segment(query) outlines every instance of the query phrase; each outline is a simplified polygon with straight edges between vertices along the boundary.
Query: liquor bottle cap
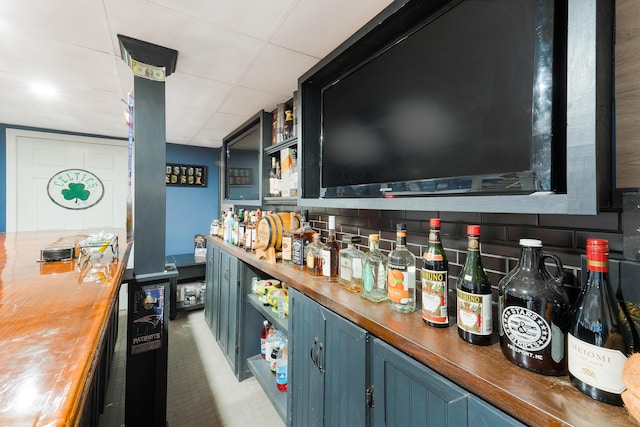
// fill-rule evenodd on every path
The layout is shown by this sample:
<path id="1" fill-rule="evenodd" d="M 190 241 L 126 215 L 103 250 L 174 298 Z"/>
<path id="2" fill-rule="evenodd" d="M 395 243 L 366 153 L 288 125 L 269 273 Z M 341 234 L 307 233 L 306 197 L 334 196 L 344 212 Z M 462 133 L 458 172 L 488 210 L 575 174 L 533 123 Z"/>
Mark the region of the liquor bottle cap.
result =
<path id="1" fill-rule="evenodd" d="M 441 223 L 441 222 L 440 218 L 430 218 L 430 219 L 429 223 L 430 227 L 440 227 Z"/>
<path id="2" fill-rule="evenodd" d="M 361 241 L 361 237 L 357 235 L 353 235 L 349 234 L 350 235 L 344 235 L 343 238 L 343 242 L 347 244 L 353 244 L 360 243 Z"/>
<path id="3" fill-rule="evenodd" d="M 467 228 L 467 233 L 468 235 L 479 236 L 480 234 L 480 226 L 478 225 L 468 225 Z"/>
<path id="4" fill-rule="evenodd" d="M 328 221 L 328 225 L 329 229 L 335 229 L 335 216 L 329 216 Z"/>
<path id="5" fill-rule="evenodd" d="M 588 238 L 586 242 L 586 248 L 587 252 L 594 253 L 608 253 L 609 249 L 608 245 L 608 241 L 606 239 Z"/>
<path id="6" fill-rule="evenodd" d="M 543 247 L 542 242 L 541 240 L 533 239 L 528 239 L 524 238 L 526 239 L 521 239 L 519 240 L 519 244 L 520 246 L 529 247 Z"/>
<path id="7" fill-rule="evenodd" d="M 399 231 L 406 231 L 406 224 L 402 223 L 398 223 L 396 226 L 396 230 Z"/>
<path id="8" fill-rule="evenodd" d="M 379 234 L 375 233 L 377 234 L 369 234 L 368 238 L 370 242 L 371 241 L 379 241 Z"/>
<path id="9" fill-rule="evenodd" d="M 293 212 L 290 212 L 290 217 L 292 218 L 297 217 L 297 213 L 295 211 L 291 211 Z"/>

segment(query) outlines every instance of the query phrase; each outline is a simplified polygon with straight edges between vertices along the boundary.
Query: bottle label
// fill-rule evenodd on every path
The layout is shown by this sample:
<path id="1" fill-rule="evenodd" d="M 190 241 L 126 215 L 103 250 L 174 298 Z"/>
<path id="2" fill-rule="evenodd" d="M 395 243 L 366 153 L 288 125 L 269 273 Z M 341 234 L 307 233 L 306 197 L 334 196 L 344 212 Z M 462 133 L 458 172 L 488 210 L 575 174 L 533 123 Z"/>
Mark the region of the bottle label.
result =
<path id="1" fill-rule="evenodd" d="M 596 346 L 585 342 L 569 334 L 568 339 L 568 368 L 570 373 L 579 380 L 601 390 L 611 393 L 617 394 L 621 394 L 626 388 L 622 378 L 622 369 L 627 359 L 621 351 Z"/>
<path id="2" fill-rule="evenodd" d="M 305 262 L 304 252 L 304 248 L 303 239 L 293 239 L 292 250 L 292 262 L 296 265 L 300 266 L 304 266 Z"/>
<path id="3" fill-rule="evenodd" d="M 282 239 L 282 260 L 285 261 L 291 261 L 292 259 L 292 238 L 289 236 L 284 236 Z"/>
<path id="4" fill-rule="evenodd" d="M 331 275 L 331 251 L 327 250 L 323 250 L 321 251 L 322 257 L 322 275 L 328 277 L 332 276 Z"/>
<path id="5" fill-rule="evenodd" d="M 491 294 L 473 294 L 457 289 L 457 296 L 458 314 L 457 321 L 458 327 L 470 333 L 478 335 L 491 335 L 492 331 L 492 317 Z"/>
<path id="6" fill-rule="evenodd" d="M 309 251 L 307 254 L 307 261 L 306 259 L 307 267 L 308 269 L 313 270 L 314 268 L 314 256 L 313 251 Z"/>
<path id="7" fill-rule="evenodd" d="M 504 333 L 511 342 L 517 347 L 526 351 L 525 355 L 538 359 L 542 359 L 542 355 L 533 355 L 527 352 L 535 352 L 547 348 L 551 341 L 551 331 L 549 325 L 545 319 L 537 313 L 527 308 L 516 306 L 509 306 L 504 309 L 502 315 L 502 325 Z"/>
<path id="8" fill-rule="evenodd" d="M 278 363 L 276 365 L 276 383 L 282 385 L 287 384 L 287 365 L 286 365 Z"/>
<path id="9" fill-rule="evenodd" d="M 369 263 L 367 262 L 365 265 L 364 269 L 363 280 L 363 288 L 365 292 L 370 292 L 373 290 L 375 277 L 374 276 L 374 272 Z"/>
<path id="10" fill-rule="evenodd" d="M 407 304 L 409 301 L 409 290 L 415 288 L 415 267 L 402 266 L 389 264 L 388 275 L 387 273 L 388 296 L 390 301 L 399 304 Z"/>
<path id="11" fill-rule="evenodd" d="M 363 275 L 362 266 L 362 262 L 361 258 L 352 258 L 351 266 L 352 278 L 355 279 L 362 279 Z"/>
<path id="12" fill-rule="evenodd" d="M 347 257 L 341 257 L 340 260 L 340 272 L 339 270 L 340 277 L 343 281 L 347 282 L 351 282 L 353 276 L 351 259 Z"/>
<path id="13" fill-rule="evenodd" d="M 447 301 L 447 271 L 436 271 L 423 269 L 421 277 L 422 289 L 422 318 L 430 322 L 440 324 L 448 324 Z"/>

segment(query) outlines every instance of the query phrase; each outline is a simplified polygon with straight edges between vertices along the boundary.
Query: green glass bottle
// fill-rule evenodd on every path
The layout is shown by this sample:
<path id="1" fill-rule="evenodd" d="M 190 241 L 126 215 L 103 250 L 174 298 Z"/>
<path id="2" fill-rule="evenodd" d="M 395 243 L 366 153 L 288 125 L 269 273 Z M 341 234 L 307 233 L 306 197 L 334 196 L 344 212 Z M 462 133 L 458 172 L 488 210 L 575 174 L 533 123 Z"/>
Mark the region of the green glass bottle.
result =
<path id="1" fill-rule="evenodd" d="M 476 345 L 491 345 L 493 327 L 492 322 L 492 298 L 491 285 L 482 264 L 479 244 L 480 226 L 470 224 L 467 228 L 468 242 L 468 248 L 466 262 L 457 280 L 457 318 L 458 334 L 463 340 Z"/>
<path id="2" fill-rule="evenodd" d="M 424 322 L 430 326 L 439 327 L 445 327 L 449 326 L 448 306 L 448 263 L 446 255 L 440 239 L 440 228 L 441 222 L 439 218 L 430 218 L 430 229 L 428 245 L 423 255 L 423 265 L 421 274 L 422 294 L 422 317 Z"/>

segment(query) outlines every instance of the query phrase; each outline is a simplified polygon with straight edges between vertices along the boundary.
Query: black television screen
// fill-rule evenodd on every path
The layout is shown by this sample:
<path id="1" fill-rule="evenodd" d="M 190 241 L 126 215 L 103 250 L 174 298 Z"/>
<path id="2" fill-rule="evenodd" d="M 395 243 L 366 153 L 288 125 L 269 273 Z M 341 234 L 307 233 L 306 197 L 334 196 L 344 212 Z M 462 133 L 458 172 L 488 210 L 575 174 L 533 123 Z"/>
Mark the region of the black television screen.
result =
<path id="1" fill-rule="evenodd" d="M 562 66 L 555 57 L 563 44 L 562 35 L 555 34 L 554 17 L 559 14 L 554 0 L 463 0 L 449 5 L 322 89 L 321 182 L 324 197 L 341 196 L 370 196 L 459 192 L 494 192 L 527 193 L 538 191 L 556 191 L 559 183 L 553 177 L 552 164 L 563 133 L 554 106 L 562 101 L 563 85 L 558 80 Z"/>

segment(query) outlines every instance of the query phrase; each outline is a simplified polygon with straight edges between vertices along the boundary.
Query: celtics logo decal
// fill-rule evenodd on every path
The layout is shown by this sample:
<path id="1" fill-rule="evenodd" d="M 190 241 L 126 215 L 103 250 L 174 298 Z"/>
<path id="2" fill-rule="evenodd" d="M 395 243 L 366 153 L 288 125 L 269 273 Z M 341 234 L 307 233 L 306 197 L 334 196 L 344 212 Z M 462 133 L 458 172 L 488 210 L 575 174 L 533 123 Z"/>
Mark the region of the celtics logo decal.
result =
<path id="1" fill-rule="evenodd" d="M 95 175 L 88 171 L 80 169 L 67 169 L 54 174 L 49 181 L 47 185 L 47 191 L 51 200 L 58 205 L 66 209 L 77 210 L 87 209 L 99 203 L 104 195 L 104 186 L 101 180 Z"/>

